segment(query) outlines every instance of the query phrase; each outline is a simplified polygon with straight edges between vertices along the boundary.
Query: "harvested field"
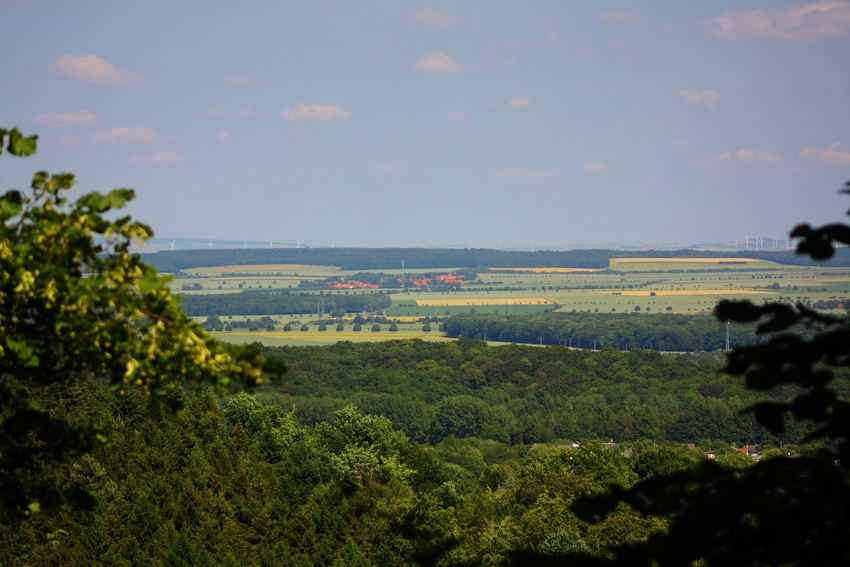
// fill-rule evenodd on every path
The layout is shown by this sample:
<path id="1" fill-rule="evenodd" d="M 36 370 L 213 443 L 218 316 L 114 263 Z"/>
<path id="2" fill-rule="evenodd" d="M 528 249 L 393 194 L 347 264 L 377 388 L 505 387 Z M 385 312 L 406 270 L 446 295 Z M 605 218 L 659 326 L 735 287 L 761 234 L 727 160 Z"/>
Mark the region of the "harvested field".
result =
<path id="1" fill-rule="evenodd" d="M 650 296 L 651 292 L 658 296 L 696 296 L 705 295 L 709 296 L 720 295 L 728 295 L 732 296 L 747 295 L 763 295 L 778 294 L 778 292 L 763 290 L 749 290 L 737 289 L 733 290 L 729 289 L 725 290 L 719 289 L 689 289 L 687 290 L 663 290 L 649 291 L 645 290 L 637 291 L 625 291 L 619 292 L 619 295 L 626 296 Z M 610 295 L 610 293 L 604 293 L 594 292 L 600 295 Z"/>
<path id="2" fill-rule="evenodd" d="M 527 305 L 552 304 L 553 302 L 545 298 L 486 298 L 479 297 L 475 298 L 455 299 L 438 299 L 416 300 L 417 306 L 461 306 L 468 305 L 473 306 L 480 305 L 484 306 L 489 305 Z"/>
<path id="3" fill-rule="evenodd" d="M 566 267 L 560 268 L 554 267 L 552 268 L 490 268 L 488 272 L 519 272 L 542 273 L 563 273 L 586 272 L 598 272 L 602 270 L 598 268 L 574 268 Z"/>

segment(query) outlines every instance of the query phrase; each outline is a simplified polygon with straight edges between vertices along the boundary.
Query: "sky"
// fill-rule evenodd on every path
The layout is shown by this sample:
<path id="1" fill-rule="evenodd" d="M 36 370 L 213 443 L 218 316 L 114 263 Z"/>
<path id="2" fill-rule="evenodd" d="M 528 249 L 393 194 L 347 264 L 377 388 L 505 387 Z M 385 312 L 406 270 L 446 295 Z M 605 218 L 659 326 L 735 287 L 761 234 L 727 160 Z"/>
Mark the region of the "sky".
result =
<path id="1" fill-rule="evenodd" d="M 61 2 L 0 0 L 0 117 L 3 126 L 40 134 L 38 155 L 25 160 L 0 156 L 0 191 L 28 186 L 32 171 L 75 172 L 80 193 L 132 186 L 139 195 L 127 210 L 165 239 L 211 239 L 319 246 L 557 248 L 624 243 L 668 245 L 744 241 L 745 234 L 784 238 L 798 222 L 820 224 L 842 220 L 850 201 L 837 193 L 850 174 L 850 0 L 804 3 L 755 1 L 675 2 L 454 1 L 240 2 Z"/>

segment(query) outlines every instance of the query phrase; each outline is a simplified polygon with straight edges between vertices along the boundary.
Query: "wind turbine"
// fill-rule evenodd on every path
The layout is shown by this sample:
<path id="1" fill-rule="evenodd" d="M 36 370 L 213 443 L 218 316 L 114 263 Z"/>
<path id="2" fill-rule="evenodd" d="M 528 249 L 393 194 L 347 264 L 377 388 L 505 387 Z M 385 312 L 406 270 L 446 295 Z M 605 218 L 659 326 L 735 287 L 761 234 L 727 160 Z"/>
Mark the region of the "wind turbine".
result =
<path id="1" fill-rule="evenodd" d="M 214 247 L 212 239 L 211 239 L 208 245 L 209 247 L 209 249 L 213 249 Z"/>
<path id="2" fill-rule="evenodd" d="M 300 248 L 300 244 L 301 246 L 300 240 L 296 240 L 297 246 L 295 247 Z"/>
<path id="3" fill-rule="evenodd" d="M 331 248 L 334 248 L 335 242 L 335 240 L 331 242 Z"/>
<path id="4" fill-rule="evenodd" d="M 273 242 L 274 241 L 270 240 L 270 244 L 269 247 L 270 249 L 273 248 Z"/>
<path id="5" fill-rule="evenodd" d="M 773 239 L 773 248 L 777 248 L 778 240 L 779 242 L 780 238 L 779 236 L 774 236 Z"/>
<path id="6" fill-rule="evenodd" d="M 758 232 L 755 238 L 755 250 L 758 251 L 758 248 L 760 239 L 760 235 Z"/>
<path id="7" fill-rule="evenodd" d="M 247 241 L 246 239 L 243 244 L 243 249 L 247 249 L 248 248 Z"/>
<path id="8" fill-rule="evenodd" d="M 172 240 L 170 244 L 171 248 L 169 248 L 173 251 L 174 249 L 176 240 Z"/>
<path id="9" fill-rule="evenodd" d="M 751 235 L 747 234 L 745 235 L 746 239 L 746 249 L 748 252 L 749 248 L 749 240 L 751 237 Z"/>

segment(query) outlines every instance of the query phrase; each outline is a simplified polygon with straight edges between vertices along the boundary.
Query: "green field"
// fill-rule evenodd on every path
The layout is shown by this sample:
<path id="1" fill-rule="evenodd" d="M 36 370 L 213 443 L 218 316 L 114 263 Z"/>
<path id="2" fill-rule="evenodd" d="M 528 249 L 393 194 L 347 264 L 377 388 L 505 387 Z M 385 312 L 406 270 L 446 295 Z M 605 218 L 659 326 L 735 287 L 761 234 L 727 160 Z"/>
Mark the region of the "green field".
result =
<path id="1" fill-rule="evenodd" d="M 389 318 L 402 320 L 398 338 L 404 333 L 430 340 L 438 334 L 436 326 L 429 336 L 421 332 L 421 323 L 406 323 L 419 317 L 463 313 L 508 313 L 539 312 L 549 309 L 606 313 L 615 312 L 668 313 L 703 313 L 712 311 L 718 301 L 724 299 L 745 299 L 758 303 L 778 301 L 794 303 L 833 300 L 841 301 L 850 294 L 850 268 L 819 268 L 783 265 L 760 260 L 734 261 L 711 259 L 621 259 L 613 259 L 609 270 L 571 272 L 534 270 L 500 270 L 480 271 L 478 280 L 467 284 L 461 291 L 443 292 L 412 290 L 392 293 L 393 305 L 383 314 Z M 187 277 L 175 278 L 170 285 L 177 293 L 238 293 L 246 289 L 298 289 L 298 282 L 338 275 L 345 277 L 353 274 L 331 266 L 274 265 L 205 268 L 185 271 Z M 235 332 L 221 335 L 227 341 L 261 340 L 276 344 L 325 344 L 339 340 L 384 340 L 390 337 L 386 330 L 379 334 L 346 332 L 339 334 L 331 330 L 326 333 L 262 333 Z M 324 290 L 325 297 L 343 294 L 371 293 L 357 290 Z M 182 292 L 182 284 L 201 283 L 203 290 Z M 291 320 L 290 315 L 272 316 L 282 324 Z M 427 270 L 405 270 L 407 274 L 423 273 Z"/>

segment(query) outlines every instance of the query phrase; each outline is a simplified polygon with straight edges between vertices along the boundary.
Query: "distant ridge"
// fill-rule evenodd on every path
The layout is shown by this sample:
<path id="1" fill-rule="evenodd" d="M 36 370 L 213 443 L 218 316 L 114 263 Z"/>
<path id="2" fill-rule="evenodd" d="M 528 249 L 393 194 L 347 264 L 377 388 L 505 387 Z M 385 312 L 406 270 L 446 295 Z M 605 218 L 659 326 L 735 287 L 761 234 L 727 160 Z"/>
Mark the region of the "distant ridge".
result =
<path id="1" fill-rule="evenodd" d="M 727 252 L 699 250 L 654 250 L 632 251 L 597 249 L 558 251 L 511 251 L 487 249 L 375 248 L 302 248 L 254 249 L 188 250 L 161 251 L 145 255 L 144 260 L 162 272 L 175 273 L 179 271 L 194 268 L 220 266 L 274 264 L 300 264 L 337 266 L 344 270 L 400 269 L 403 261 L 407 269 L 482 268 L 491 267 L 514 268 L 531 268 L 564 267 L 606 269 L 610 258 L 643 257 L 674 258 L 750 258 L 766 260 L 788 265 L 850 266 L 850 248 L 837 249 L 834 257 L 826 262 L 814 262 L 807 256 L 800 256 L 792 251 L 749 251 Z"/>

